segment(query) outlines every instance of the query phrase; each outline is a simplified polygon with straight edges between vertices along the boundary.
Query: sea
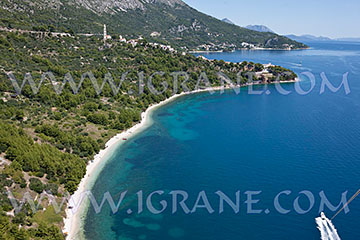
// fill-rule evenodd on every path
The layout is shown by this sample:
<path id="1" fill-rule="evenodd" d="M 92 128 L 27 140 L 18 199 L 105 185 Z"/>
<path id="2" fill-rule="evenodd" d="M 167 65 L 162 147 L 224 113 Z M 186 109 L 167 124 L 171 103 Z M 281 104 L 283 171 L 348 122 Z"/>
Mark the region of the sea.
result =
<path id="1" fill-rule="evenodd" d="M 109 192 L 116 206 L 123 195 L 118 211 L 113 211 L 108 203 L 104 202 L 102 210 L 97 213 L 90 204 L 84 219 L 84 232 L 86 239 L 107 240 L 135 240 L 140 239 L 156 240 L 187 239 L 202 240 L 304 240 L 321 239 L 315 220 L 323 210 L 330 219 L 360 187 L 360 43 L 350 42 L 317 42 L 307 43 L 311 48 L 306 50 L 286 51 L 239 51 L 228 53 L 198 53 L 206 58 L 234 62 L 249 61 L 279 65 L 294 70 L 302 81 L 281 85 L 287 94 L 281 93 L 276 85 L 258 86 L 241 88 L 240 93 L 231 90 L 211 94 L 207 92 L 183 96 L 151 112 L 152 123 L 150 127 L 118 146 L 94 184 L 92 193 L 100 206 L 105 192 Z M 360 198 L 356 198 L 332 221 L 343 240 L 360 240 Z M 344 86 L 336 90 L 346 80 L 350 89 Z M 326 81 L 334 86 L 332 91 Z"/>

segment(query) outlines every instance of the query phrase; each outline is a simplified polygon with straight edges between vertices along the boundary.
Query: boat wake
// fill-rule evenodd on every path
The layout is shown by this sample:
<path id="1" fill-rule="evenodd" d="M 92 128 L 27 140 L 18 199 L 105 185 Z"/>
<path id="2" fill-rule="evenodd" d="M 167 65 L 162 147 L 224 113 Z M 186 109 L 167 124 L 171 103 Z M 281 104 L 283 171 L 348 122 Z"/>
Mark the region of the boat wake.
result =
<path id="1" fill-rule="evenodd" d="M 321 213 L 321 217 L 316 218 L 315 220 L 318 226 L 317 228 L 318 228 L 321 234 L 321 240 L 340 240 L 340 238 L 335 227 L 330 220 L 326 217 L 324 213 Z"/>

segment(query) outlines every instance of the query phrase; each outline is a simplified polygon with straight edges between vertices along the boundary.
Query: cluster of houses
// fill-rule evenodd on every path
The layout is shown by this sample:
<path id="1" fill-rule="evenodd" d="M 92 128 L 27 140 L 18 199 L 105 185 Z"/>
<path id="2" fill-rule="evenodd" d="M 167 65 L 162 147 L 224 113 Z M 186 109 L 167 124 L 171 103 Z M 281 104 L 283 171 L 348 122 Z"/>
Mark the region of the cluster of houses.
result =
<path id="1" fill-rule="evenodd" d="M 157 47 L 162 49 L 162 50 L 176 53 L 177 52 L 174 48 L 169 45 L 165 45 L 157 43 L 149 43 L 149 45 L 156 48 Z"/>
<path id="2" fill-rule="evenodd" d="M 242 42 L 241 47 L 247 49 L 264 49 L 266 48 L 262 48 L 250 43 L 244 42 Z M 283 43 L 283 48 L 281 49 L 288 50 L 292 50 L 294 47 L 294 45 L 284 44 Z"/>
<path id="3" fill-rule="evenodd" d="M 255 72 L 255 77 L 260 82 L 267 82 L 271 80 L 274 76 L 269 70 L 270 67 L 275 66 L 270 63 L 268 64 L 264 64 L 263 67 L 264 67 L 262 71 Z M 214 51 L 216 50 L 221 51 L 230 49 L 234 49 L 237 47 L 233 44 L 225 44 L 225 43 L 218 45 L 210 43 L 212 44 L 206 44 L 202 45 L 197 48 L 198 50 L 207 51 Z M 166 45 L 158 43 L 152 43 L 152 42 L 147 44 L 154 48 L 159 48 L 165 51 L 176 53 L 178 52 L 175 49 L 169 45 Z M 143 38 L 142 36 L 138 37 L 140 38 L 127 40 L 126 38 L 119 34 L 119 41 L 123 43 L 130 44 L 135 48 Z M 253 44 L 243 42 L 241 46 L 244 48 L 248 48 L 253 49 L 257 47 Z M 104 44 L 107 40 L 111 39 L 111 35 L 107 35 L 106 29 L 106 25 L 104 25 Z M 162 34 L 156 32 L 151 33 L 151 37 L 157 37 Z M 198 57 L 208 61 L 211 61 L 203 56 Z M 255 69 L 244 69 L 249 71 L 253 71 Z M 186 53 L 184 51 L 183 55 Z"/>
<path id="4" fill-rule="evenodd" d="M 246 48 L 253 49 L 256 47 L 254 46 L 256 45 L 252 44 L 246 42 L 242 42 L 241 46 L 243 47 L 241 48 Z"/>
<path id="5" fill-rule="evenodd" d="M 275 66 L 270 63 L 268 64 L 263 64 L 264 68 L 262 71 L 258 72 L 255 73 L 256 78 L 263 81 L 264 82 L 268 82 L 274 77 L 273 73 L 270 73 L 268 69 L 271 67 Z"/>
<path id="6" fill-rule="evenodd" d="M 134 47 L 136 47 L 143 38 L 142 36 L 136 39 L 132 39 L 128 40 L 124 37 L 121 35 L 119 35 L 119 42 L 123 43 L 130 44 Z M 167 45 L 156 43 L 148 43 L 148 45 L 153 47 L 155 48 L 159 48 L 165 51 L 174 52 L 172 53 L 177 53 L 177 52 L 174 48 L 169 45 Z M 106 41 L 112 39 L 112 37 L 111 36 L 107 34 L 106 25 L 104 25 L 104 33 L 103 37 L 104 39 L 104 43 L 106 46 Z M 152 37 L 156 37 L 161 35 L 161 34 L 157 32 L 153 32 L 150 36 Z"/>
<path id="7" fill-rule="evenodd" d="M 205 44 L 201 45 L 196 48 L 197 51 L 217 51 L 221 52 L 226 51 L 234 51 L 236 49 L 236 45 L 235 44 L 223 43 L 219 44 L 209 43 L 210 44 Z"/>
<path id="8" fill-rule="evenodd" d="M 262 71 L 255 72 L 255 76 L 257 80 L 253 82 L 254 84 L 269 83 L 271 82 L 274 77 L 274 74 L 269 71 L 270 66 L 271 67 L 273 67 L 276 66 L 270 63 L 269 63 L 267 64 L 263 64 L 263 68 L 264 67 Z M 254 71 L 255 67 L 253 66 L 247 66 L 243 69 L 246 71 Z M 209 59 L 201 55 L 197 57 L 199 58 L 208 61 L 214 61 Z M 230 62 L 224 62 L 227 63 L 232 63 Z M 241 62 L 238 63 L 241 64 Z"/>

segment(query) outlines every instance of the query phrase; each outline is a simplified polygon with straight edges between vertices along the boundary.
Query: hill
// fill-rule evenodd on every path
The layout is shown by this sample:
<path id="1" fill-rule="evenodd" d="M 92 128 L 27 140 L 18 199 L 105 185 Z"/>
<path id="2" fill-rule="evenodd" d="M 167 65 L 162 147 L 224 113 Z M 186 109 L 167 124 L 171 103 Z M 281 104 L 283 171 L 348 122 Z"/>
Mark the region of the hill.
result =
<path id="1" fill-rule="evenodd" d="M 104 1 L 96 0 L 37 0 L 33 1 L 13 0 L 2 0 L 0 4 L 0 27 L 34 29 L 46 31 L 65 31 L 79 33 L 92 33 L 103 34 L 103 24 L 108 25 L 108 32 L 114 36 L 122 35 L 131 38 L 142 35 L 146 38 L 151 38 L 152 33 L 156 32 L 154 39 L 160 42 L 169 43 L 178 49 L 182 48 L 186 50 L 227 50 L 241 47 L 243 42 L 249 43 L 258 47 L 286 49 L 294 49 L 307 47 L 305 45 L 281 36 L 271 33 L 261 33 L 229 24 L 195 10 L 180 0 L 108 0 Z"/>
<path id="2" fill-rule="evenodd" d="M 267 26 L 261 25 L 249 25 L 245 27 L 245 28 L 256 31 L 261 32 L 267 32 L 274 33 L 274 31 L 273 31 L 269 28 Z"/>
<path id="3" fill-rule="evenodd" d="M 287 35 L 285 36 L 296 41 L 312 42 L 317 41 L 332 41 L 333 39 L 326 37 L 319 36 L 321 37 L 319 37 L 311 35 L 307 34 L 309 35 L 303 35 L 299 36 L 295 35 Z"/>
<path id="4" fill-rule="evenodd" d="M 307 42 L 321 42 L 325 41 L 344 42 L 360 42 L 360 38 L 332 38 L 321 36 L 316 36 L 308 34 L 299 36 L 291 34 L 289 35 L 287 35 L 285 36 L 296 41 Z"/>

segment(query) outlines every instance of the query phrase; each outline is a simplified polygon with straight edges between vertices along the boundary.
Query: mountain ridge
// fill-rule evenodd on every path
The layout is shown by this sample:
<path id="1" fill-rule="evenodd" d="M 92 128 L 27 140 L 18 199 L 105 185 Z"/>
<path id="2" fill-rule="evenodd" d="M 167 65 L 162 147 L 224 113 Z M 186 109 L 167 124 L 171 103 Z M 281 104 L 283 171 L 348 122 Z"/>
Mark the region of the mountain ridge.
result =
<path id="1" fill-rule="evenodd" d="M 100 1 L 100 5 L 99 6 L 99 1 L 95 0 L 73 0 L 74 3 L 78 2 L 78 4 L 82 5 L 88 9 L 100 14 L 105 12 L 107 13 L 114 14 L 118 12 L 116 10 L 124 11 L 125 13 L 128 9 L 133 10 L 138 9 L 145 10 L 145 4 L 158 3 L 167 5 L 173 7 L 177 6 L 175 5 L 185 6 L 185 3 L 180 0 L 141 0 L 143 1 L 137 0 L 110 0 Z"/>
<path id="2" fill-rule="evenodd" d="M 327 37 L 319 36 L 315 36 L 308 34 L 300 35 L 300 36 L 292 34 L 288 35 L 284 35 L 287 37 L 296 41 L 332 41 L 333 39 Z"/>
<path id="3" fill-rule="evenodd" d="M 294 40 L 299 41 L 335 41 L 340 42 L 344 41 L 349 42 L 360 42 L 360 38 L 345 38 L 347 37 L 341 38 L 331 38 L 323 36 L 316 36 L 308 34 L 302 35 L 298 35 L 290 34 L 288 35 L 284 35 L 287 37 Z"/>
<path id="4" fill-rule="evenodd" d="M 136 38 L 140 36 L 151 39 L 151 33 L 158 32 L 154 38 L 156 42 L 170 44 L 178 49 L 191 50 L 230 50 L 241 48 L 243 41 L 258 47 L 278 49 L 292 49 L 305 48 L 306 45 L 272 33 L 261 33 L 223 22 L 215 18 L 202 13 L 192 8 L 180 0 L 108 0 L 104 1 L 94 0 L 37 0 L 33 1 L 3 0 L 0 4 L 0 26 L 5 27 L 18 28 L 23 27 L 28 29 L 39 28 L 45 31 L 65 31 L 81 33 L 93 33 L 102 34 L 104 23 L 108 28 L 108 34 L 115 36 L 122 35 L 128 38 Z"/>
<path id="5" fill-rule="evenodd" d="M 245 28 L 256 31 L 261 32 L 266 32 L 275 33 L 275 32 L 266 26 L 264 25 L 249 25 L 245 27 Z"/>

